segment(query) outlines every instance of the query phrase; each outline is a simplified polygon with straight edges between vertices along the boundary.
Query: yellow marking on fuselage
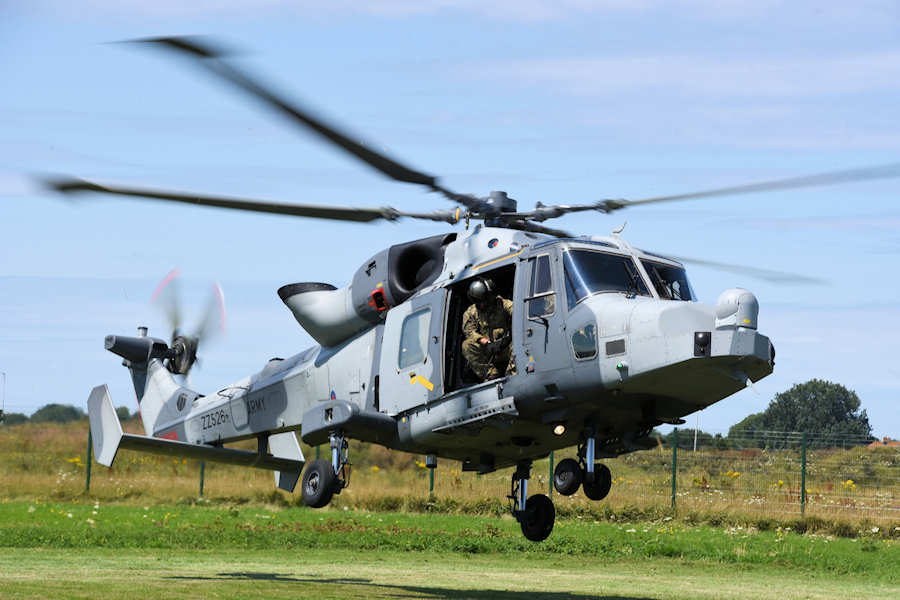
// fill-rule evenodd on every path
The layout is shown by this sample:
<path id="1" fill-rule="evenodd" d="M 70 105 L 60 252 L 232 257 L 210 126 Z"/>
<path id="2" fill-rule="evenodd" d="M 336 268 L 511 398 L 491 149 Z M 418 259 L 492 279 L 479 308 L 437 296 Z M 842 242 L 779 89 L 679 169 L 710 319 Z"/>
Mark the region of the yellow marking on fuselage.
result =
<path id="1" fill-rule="evenodd" d="M 435 385 L 427 379 L 420 375 L 415 375 L 414 373 L 410 373 L 410 381 L 411 385 L 419 383 L 426 387 L 429 391 L 433 391 Z"/>
<path id="2" fill-rule="evenodd" d="M 479 264 L 471 269 L 474 271 L 484 268 L 505 260 L 519 255 L 524 252 L 525 248 L 523 248 L 516 252 L 508 254 L 484 263 Z"/>

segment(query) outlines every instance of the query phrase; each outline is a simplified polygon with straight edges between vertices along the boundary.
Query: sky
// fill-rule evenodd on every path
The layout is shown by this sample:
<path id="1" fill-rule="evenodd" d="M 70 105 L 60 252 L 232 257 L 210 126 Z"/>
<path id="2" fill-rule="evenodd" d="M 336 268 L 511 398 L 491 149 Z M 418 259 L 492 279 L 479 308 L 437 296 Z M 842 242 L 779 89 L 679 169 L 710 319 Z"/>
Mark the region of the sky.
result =
<path id="1" fill-rule="evenodd" d="M 447 200 L 413 186 L 390 181 L 173 56 L 115 42 L 148 36 L 209 34 L 234 49 L 234 60 L 289 96 L 403 162 L 437 176 L 453 190 L 481 195 L 500 188 L 518 200 L 520 206 L 656 196 L 900 161 L 900 8 L 893 2 L 656 1 L 476 1 L 468 0 L 153 2 L 94 0 L 79 3 L 41 0 L 27 3 L 0 2 L 0 372 L 6 375 L 6 411 L 30 413 L 50 401 L 84 407 L 91 387 L 106 382 L 117 405 L 137 408 L 127 371 L 102 346 L 107 333 L 131 335 L 140 324 L 162 339 L 170 335 L 161 312 L 149 299 L 158 282 L 173 268 L 180 267 L 188 326 L 199 317 L 212 281 L 221 281 L 227 304 L 227 333 L 201 347 L 202 364 L 191 373 L 194 387 L 206 394 L 259 369 L 270 357 L 292 355 L 314 344 L 275 294 L 278 286 L 299 281 L 325 281 L 342 287 L 365 260 L 386 246 L 446 231 L 447 225 L 409 221 L 371 225 L 331 222 L 100 197 L 60 198 L 34 185 L 34 175 L 63 174 L 104 181 L 294 202 L 393 207 L 418 212 L 451 208 Z M 605 235 L 627 221 L 623 236 L 637 247 L 661 253 L 798 273 L 826 281 L 821 285 L 783 285 L 695 265 L 687 272 L 701 301 L 712 304 L 727 287 L 748 287 L 760 300 L 759 328 L 778 349 L 773 375 L 699 413 L 701 429 L 723 432 L 750 413 L 763 411 L 776 394 L 813 377 L 841 383 L 858 394 L 877 435 L 900 436 L 900 362 L 900 279 L 894 273 L 900 254 L 900 179 L 634 207 L 611 215 L 579 212 L 551 224 L 577 233 Z"/>

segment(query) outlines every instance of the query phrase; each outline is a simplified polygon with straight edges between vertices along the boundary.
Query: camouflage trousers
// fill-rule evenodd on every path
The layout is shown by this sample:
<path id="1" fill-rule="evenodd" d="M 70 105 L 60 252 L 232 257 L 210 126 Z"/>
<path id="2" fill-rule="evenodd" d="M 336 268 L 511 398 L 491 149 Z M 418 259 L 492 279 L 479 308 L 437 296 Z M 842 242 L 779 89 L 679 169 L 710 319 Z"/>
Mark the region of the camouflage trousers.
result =
<path id="1" fill-rule="evenodd" d="M 484 381 L 515 373 L 515 364 L 510 345 L 500 348 L 493 348 L 489 345 L 486 346 L 467 338 L 462 345 L 462 352 L 469 365 L 475 374 Z"/>

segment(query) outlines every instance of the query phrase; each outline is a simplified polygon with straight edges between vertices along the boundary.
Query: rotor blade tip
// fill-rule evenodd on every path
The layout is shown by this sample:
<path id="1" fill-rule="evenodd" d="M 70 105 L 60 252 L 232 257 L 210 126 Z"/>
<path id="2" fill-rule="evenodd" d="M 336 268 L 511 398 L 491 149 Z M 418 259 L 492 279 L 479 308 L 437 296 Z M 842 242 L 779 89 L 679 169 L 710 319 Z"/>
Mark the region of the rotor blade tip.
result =
<path id="1" fill-rule="evenodd" d="M 153 294 L 151 298 L 151 302 L 155 302 L 162 292 L 168 285 L 170 283 L 180 275 L 180 269 L 176 267 L 171 270 L 163 279 L 157 287 Z"/>
<path id="2" fill-rule="evenodd" d="M 42 176 L 35 176 L 34 179 L 45 189 L 56 192 L 65 194 L 69 193 L 96 190 L 99 186 L 82 179 L 70 176 L 56 175 L 46 175 Z"/>
<path id="3" fill-rule="evenodd" d="M 198 35 L 188 36 L 170 36 L 138 38 L 129 40 L 123 40 L 117 43 L 132 44 L 142 44 L 166 48 L 186 53 L 203 58 L 220 58 L 234 53 L 217 43 L 214 43 L 210 37 Z"/>

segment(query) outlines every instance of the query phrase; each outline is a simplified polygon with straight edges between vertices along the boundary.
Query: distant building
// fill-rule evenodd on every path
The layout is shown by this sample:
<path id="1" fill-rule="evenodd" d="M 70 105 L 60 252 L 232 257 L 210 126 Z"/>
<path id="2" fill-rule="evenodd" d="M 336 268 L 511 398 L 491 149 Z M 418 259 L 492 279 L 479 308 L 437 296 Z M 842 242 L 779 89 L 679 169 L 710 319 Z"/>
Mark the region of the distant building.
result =
<path id="1" fill-rule="evenodd" d="M 875 441 L 869 444 L 867 448 L 890 447 L 900 447 L 900 441 L 892 439 L 886 436 L 880 441 Z"/>

